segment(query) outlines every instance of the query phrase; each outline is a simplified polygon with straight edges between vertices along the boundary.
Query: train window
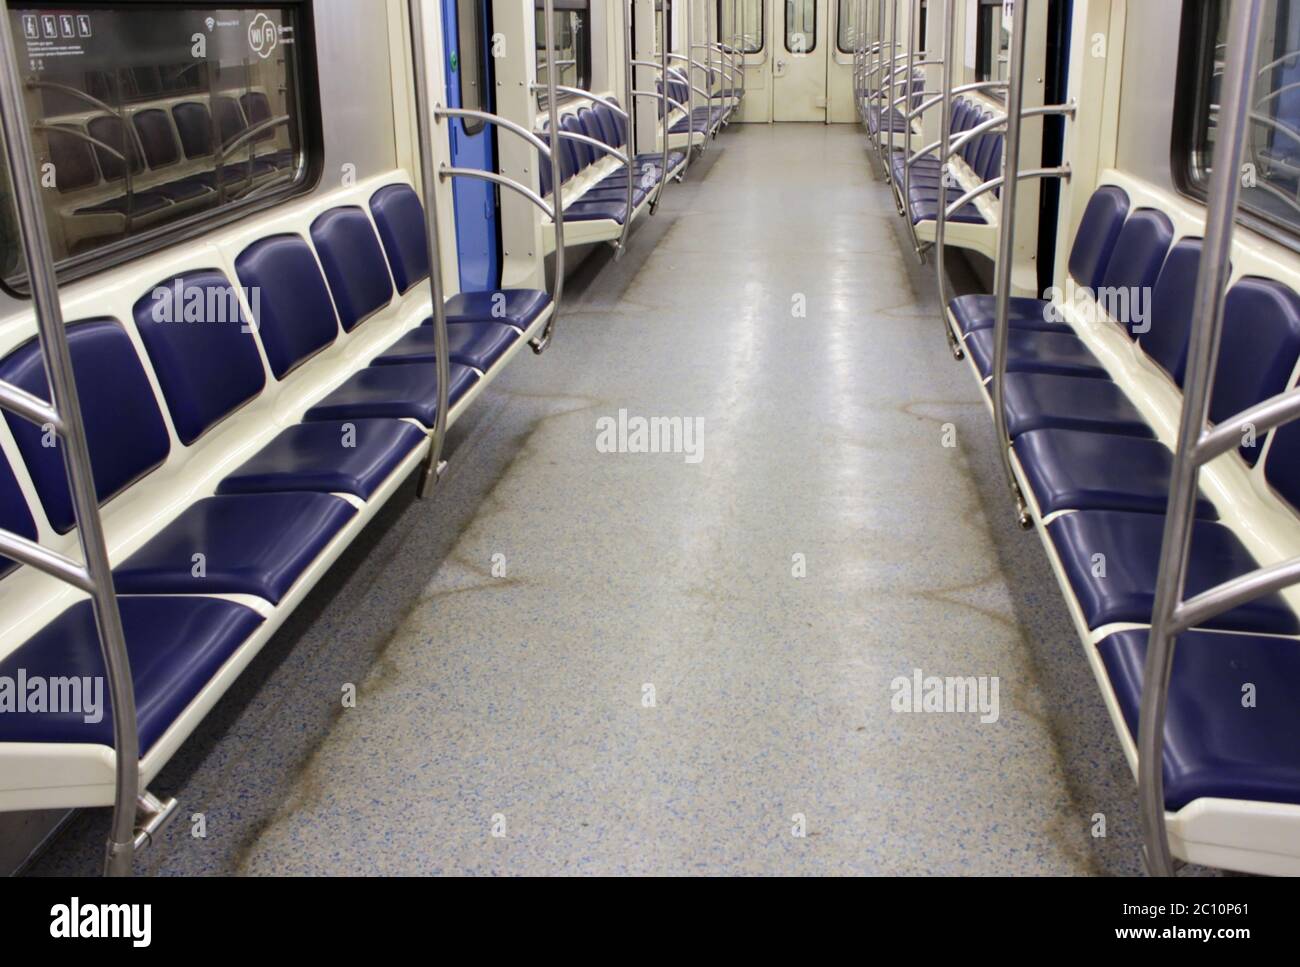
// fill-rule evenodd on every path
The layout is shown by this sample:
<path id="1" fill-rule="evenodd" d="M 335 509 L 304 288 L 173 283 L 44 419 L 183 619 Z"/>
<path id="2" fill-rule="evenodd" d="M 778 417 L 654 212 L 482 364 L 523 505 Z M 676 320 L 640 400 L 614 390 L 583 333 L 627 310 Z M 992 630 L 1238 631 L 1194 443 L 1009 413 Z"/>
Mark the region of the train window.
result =
<path id="1" fill-rule="evenodd" d="M 836 43 L 837 50 L 841 53 L 848 54 L 853 53 L 858 43 L 860 31 L 859 20 L 862 12 L 860 0 L 839 0 L 837 11 L 837 21 L 838 25 Z"/>
<path id="2" fill-rule="evenodd" d="M 817 0 L 785 0 L 785 46 L 787 51 L 796 55 L 811 52 L 816 48 L 817 15 Z"/>
<path id="3" fill-rule="evenodd" d="M 1239 203 L 1243 214 L 1254 226 L 1294 247 L 1300 244 L 1300 0 L 1270 0 L 1266 7 L 1256 65 L 1253 123 L 1249 140 Z M 1211 0 L 1203 4 L 1185 4 L 1184 45 L 1179 87 L 1181 102 L 1174 115 L 1184 121 L 1174 125 L 1173 168 L 1184 192 L 1202 200 L 1206 198 L 1216 131 L 1218 101 L 1226 43 L 1228 3 Z"/>
<path id="4" fill-rule="evenodd" d="M 12 5 L 9 16 L 28 94 L 31 144 L 43 187 L 54 258 L 63 276 L 101 269 L 186 233 L 192 234 L 254 206 L 307 188 L 306 129 L 298 35 L 301 11 L 297 2 L 251 8 L 84 4 L 60 6 L 55 12 L 27 5 Z M 9 251 L 0 255 L 7 284 L 22 290 L 26 282 L 17 276 L 17 259 Z"/>
<path id="5" fill-rule="evenodd" d="M 590 0 L 553 0 L 554 38 L 556 49 L 555 83 L 585 90 L 589 88 L 591 75 Z M 543 0 L 535 0 L 536 64 L 538 83 L 542 85 L 549 83 L 548 74 L 551 68 L 546 61 L 545 17 Z M 539 106 L 546 106 L 546 95 L 539 93 L 538 100 Z M 567 100 L 566 96 L 561 93 L 559 100 Z"/>
<path id="6" fill-rule="evenodd" d="M 484 28 L 482 0 L 457 0 L 457 62 L 456 67 L 460 80 L 460 106 L 466 109 L 486 111 L 490 109 L 488 98 L 490 94 L 484 49 L 486 32 Z M 485 126 L 486 122 L 478 119 L 462 118 L 464 130 L 469 135 L 475 134 Z"/>
<path id="7" fill-rule="evenodd" d="M 721 26 L 720 34 L 724 43 L 733 44 L 740 50 L 747 54 L 755 54 L 761 52 L 764 46 L 764 13 L 763 0 L 718 0 L 718 22 Z"/>
<path id="8" fill-rule="evenodd" d="M 981 82 L 996 81 L 1006 81 L 1008 77 L 1010 34 L 1004 23 L 1002 0 L 978 0 L 976 24 L 976 57 L 975 72 L 976 80 Z M 998 88 L 984 92 L 992 97 L 1002 99 L 1002 93 Z"/>

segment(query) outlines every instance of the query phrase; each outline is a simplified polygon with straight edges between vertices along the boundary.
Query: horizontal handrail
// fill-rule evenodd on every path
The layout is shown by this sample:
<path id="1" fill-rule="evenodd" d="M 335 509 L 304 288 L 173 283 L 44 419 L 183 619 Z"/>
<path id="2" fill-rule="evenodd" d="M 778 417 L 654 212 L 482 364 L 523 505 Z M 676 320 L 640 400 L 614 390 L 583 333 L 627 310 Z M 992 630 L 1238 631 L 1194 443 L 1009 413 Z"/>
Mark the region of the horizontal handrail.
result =
<path id="1" fill-rule="evenodd" d="M 513 120 L 494 114 L 480 110 L 435 106 L 433 113 L 435 118 L 458 117 L 480 120 L 503 128 L 519 136 L 534 146 L 548 160 L 551 156 L 550 147 L 538 136 Z"/>
<path id="2" fill-rule="evenodd" d="M 960 197 L 947 208 L 944 213 L 945 220 L 951 218 L 963 205 L 988 192 L 1003 185 L 1005 181 L 1005 176 L 1000 175 L 981 184 Z M 1047 168 L 1028 169 L 1017 173 L 1017 180 L 1049 178 L 1057 177 L 1068 179 L 1071 173 L 1070 165 L 1066 164 L 1059 166 Z"/>
<path id="3" fill-rule="evenodd" d="M 1246 573 L 1187 599 L 1174 608 L 1169 630 L 1173 636 L 1195 627 L 1224 612 L 1300 582 L 1300 558 L 1293 558 Z"/>
<path id="4" fill-rule="evenodd" d="M 572 86 L 558 84 L 554 86 L 557 91 L 563 93 L 609 107 L 613 111 L 626 120 L 630 119 L 629 112 L 609 98 Z M 543 92 L 548 90 L 548 85 L 534 82 L 530 86 L 530 90 L 535 93 Z"/>
<path id="5" fill-rule="evenodd" d="M 628 155 L 600 140 L 584 134 L 561 130 L 560 137 L 565 138 L 587 144 L 616 158 L 626 165 L 631 164 Z"/>
<path id="6" fill-rule="evenodd" d="M 439 168 L 439 178 L 444 181 L 457 177 L 467 177 L 488 181 L 501 186 L 509 188 L 522 195 L 545 213 L 552 221 L 556 220 L 555 208 L 544 201 L 539 195 L 520 183 L 506 176 L 486 170 L 449 166 L 444 163 Z"/>
<path id="7" fill-rule="evenodd" d="M 1222 454 L 1240 446 L 1242 428 L 1249 424 L 1257 438 L 1269 431 L 1300 416 L 1300 389 L 1291 389 L 1275 395 L 1224 420 L 1202 434 L 1196 446 L 1193 458 L 1196 464 L 1202 465 Z"/>
<path id="8" fill-rule="evenodd" d="M 50 403 L 15 385 L 4 381 L 0 381 L 0 408 L 6 409 L 41 427 L 48 425 L 60 432 L 63 427 L 63 422 L 56 410 Z"/>
<path id="9" fill-rule="evenodd" d="M 0 555 L 30 566 L 61 580 L 89 594 L 95 590 L 95 585 L 86 568 L 71 559 L 36 542 L 4 529 L 0 529 Z"/>

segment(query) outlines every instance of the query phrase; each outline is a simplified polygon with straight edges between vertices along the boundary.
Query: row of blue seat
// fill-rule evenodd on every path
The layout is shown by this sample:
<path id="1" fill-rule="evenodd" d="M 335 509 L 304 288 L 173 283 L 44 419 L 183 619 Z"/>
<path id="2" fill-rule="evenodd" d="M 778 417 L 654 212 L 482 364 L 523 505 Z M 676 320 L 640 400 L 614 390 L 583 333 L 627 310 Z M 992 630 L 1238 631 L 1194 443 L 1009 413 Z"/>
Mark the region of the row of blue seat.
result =
<path id="1" fill-rule="evenodd" d="M 564 218 L 573 221 L 610 220 L 621 224 L 627 217 L 627 169 L 621 164 L 564 207 Z M 618 107 L 618 100 L 611 99 L 610 104 L 597 103 L 565 115 L 560 124 L 561 130 L 591 138 L 620 150 L 626 148 L 628 129 L 626 120 L 610 107 Z M 558 151 L 562 184 L 566 184 L 590 166 L 612 156 L 591 145 L 569 138 L 561 137 Z M 664 177 L 662 154 L 643 154 L 634 159 L 633 207 L 638 206 Z M 673 176 L 685 161 L 685 151 L 675 150 L 669 154 L 668 177 Z M 543 197 L 551 195 L 551 173 L 549 164 L 540 166 L 540 184 Z M 553 143 L 547 131 L 539 135 L 549 144 Z"/>
<path id="2" fill-rule="evenodd" d="M 1093 632 L 1118 623 L 1150 625 L 1173 457 L 1104 366 L 1046 300 L 1018 297 L 1012 301 L 1004 391 L 1007 425 L 1014 454 L 1084 622 Z M 1175 810 L 1200 797 L 1300 803 L 1300 645 L 1300 621 L 1280 595 L 1274 594 L 1230 610 L 1179 638 L 1169 699 L 1164 769 L 1167 806 Z M 1072 281 L 1093 291 L 1111 318 L 1127 316 L 1129 336 L 1178 388 L 1184 379 L 1201 240 L 1189 237 L 1174 242 L 1174 226 L 1165 214 L 1149 207 L 1132 210 L 1126 191 L 1103 185 L 1090 199 L 1067 262 Z M 1287 388 L 1300 355 L 1300 296 L 1276 279 L 1246 277 L 1233 284 L 1226 295 L 1223 338 L 1215 373 L 1209 418 L 1217 423 Z M 1199 495 L 1184 593 L 1190 596 L 1257 568 L 1257 563 L 1235 532 L 1220 521 L 1212 500 Z M 1300 426 L 1290 424 L 1239 450 L 1234 458 L 1260 470 L 1275 495 L 1293 508 L 1300 507 Z M 1136 736 L 1147 632 L 1122 629 L 1096 644 L 1130 733 Z M 986 388 L 992 370 L 994 297 L 968 294 L 953 301 L 950 315 Z M 1245 681 L 1268 682 L 1275 695 L 1266 711 L 1242 708 L 1240 688 Z M 1136 319 L 1127 300 L 1144 291 L 1151 294 L 1149 312 Z"/>
<path id="3" fill-rule="evenodd" d="M 943 166 L 936 156 L 926 156 L 914 161 L 908 182 L 909 188 L 908 211 L 914 223 L 937 220 L 940 182 Z M 963 146 L 958 153 L 982 183 L 998 177 L 1001 172 L 1004 135 L 995 129 L 974 137 Z M 957 98 L 952 109 L 950 130 L 953 138 L 992 119 L 994 114 L 963 98 Z M 946 219 L 950 222 L 982 224 L 987 221 L 974 203 L 968 203 Z M 900 187 L 905 183 L 904 170 L 908 154 L 904 146 L 899 146 L 890 162 L 891 172 L 896 185 Z M 964 192 L 960 187 L 949 184 L 948 203 L 954 202 Z"/>
<path id="4" fill-rule="evenodd" d="M 694 94 L 696 103 L 689 119 L 684 113 L 669 128 L 670 134 L 686 134 L 689 130 L 691 134 L 712 135 L 728 121 L 736 103 L 734 99 L 739 92 L 731 91 L 716 92 L 711 104 L 697 89 Z M 691 86 L 683 79 L 674 77 L 669 79 L 667 87 L 668 97 L 687 107 L 691 106 Z M 712 90 L 718 75 L 709 71 L 708 84 L 703 90 Z M 659 81 L 657 89 L 663 91 L 663 82 Z M 664 107 L 661 103 L 659 110 L 662 118 Z"/>
<path id="5" fill-rule="evenodd" d="M 139 709 L 142 753 L 147 753 L 223 664 L 264 621 L 259 612 L 217 595 L 250 595 L 276 606 L 390 477 L 425 445 L 437 414 L 438 388 L 433 326 L 425 319 L 311 403 L 301 419 L 224 477 L 211 495 L 192 502 L 114 569 Z M 135 302 L 131 324 L 147 356 L 148 370 L 121 320 L 102 317 L 71 323 L 67 331 L 99 500 L 110 501 L 163 465 L 173 452 L 166 418 L 187 450 L 246 405 L 425 280 L 430 272 L 423 207 L 411 186 L 396 182 L 373 192 L 367 206 L 332 207 L 314 219 L 307 234 L 273 234 L 248 244 L 234 261 L 239 286 L 256 296 L 251 327 L 238 307 L 235 285 L 220 269 L 199 270 L 163 280 Z M 496 365 L 547 310 L 549 296 L 530 290 L 460 294 L 447 302 L 452 406 Z M 89 602 L 70 607 L 0 662 L 0 675 L 104 674 Z M 53 529 L 64 534 L 76 526 L 60 453 L 44 444 L 41 429 L 9 413 L 5 417 L 43 513 Z M 78 714 L 0 715 L 0 742 L 112 742 L 111 715 L 92 725 Z M 38 526 L 11 466 L 0 459 L 0 526 L 35 540 Z M 0 360 L 0 378 L 39 396 L 48 396 L 40 347 L 32 340 Z M 0 577 L 15 570 L 14 562 L 0 559 Z M 194 554 L 205 556 L 201 576 L 195 575 Z M 161 405 L 149 380 L 151 370 L 162 393 Z"/>
<path id="6" fill-rule="evenodd" d="M 903 110 L 897 107 L 891 107 L 882 113 L 879 96 L 871 94 L 860 95 L 860 102 L 863 109 L 863 115 L 872 136 L 878 137 L 892 133 L 897 136 L 905 136 L 909 129 L 909 124 Z M 922 103 L 925 89 L 925 77 L 923 71 L 913 71 L 910 83 L 907 111 L 915 110 Z M 893 98 L 899 97 L 895 91 Z M 865 96 L 865 102 L 861 100 Z"/>

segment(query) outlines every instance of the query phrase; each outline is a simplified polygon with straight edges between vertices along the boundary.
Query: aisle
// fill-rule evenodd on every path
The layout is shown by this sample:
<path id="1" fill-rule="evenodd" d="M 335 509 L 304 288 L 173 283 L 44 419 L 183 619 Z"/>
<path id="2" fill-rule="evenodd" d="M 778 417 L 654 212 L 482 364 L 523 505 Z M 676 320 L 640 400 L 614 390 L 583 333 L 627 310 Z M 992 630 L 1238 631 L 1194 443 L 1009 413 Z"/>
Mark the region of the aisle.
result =
<path id="1" fill-rule="evenodd" d="M 204 813 L 206 839 L 183 822 L 141 859 L 142 872 L 347 873 L 1000 873 L 1134 871 L 1124 768 L 1033 537 L 1015 532 L 993 477 L 986 417 L 968 375 L 945 354 L 930 283 L 899 244 L 890 195 L 870 174 L 856 126 L 732 126 L 635 241 L 626 259 L 575 285 L 552 349 L 541 360 L 522 356 L 458 433 L 449 472 L 431 503 L 404 502 L 308 603 L 197 742 L 164 774 L 187 816 Z M 998 715 L 896 713 L 893 681 L 921 675 L 996 677 Z M 1005 568 L 1023 569 L 1042 591 L 1035 616 L 1014 612 Z M 41 868 L 69 869 L 95 845 L 90 819 Z M 669 452 L 632 452 L 652 417 Z M 1090 766 L 1058 754 L 1061 729 L 1094 756 Z M 1106 850 L 1089 835 L 1097 810 L 1113 817 Z M 346 684 L 357 684 L 356 708 L 339 708 Z"/>

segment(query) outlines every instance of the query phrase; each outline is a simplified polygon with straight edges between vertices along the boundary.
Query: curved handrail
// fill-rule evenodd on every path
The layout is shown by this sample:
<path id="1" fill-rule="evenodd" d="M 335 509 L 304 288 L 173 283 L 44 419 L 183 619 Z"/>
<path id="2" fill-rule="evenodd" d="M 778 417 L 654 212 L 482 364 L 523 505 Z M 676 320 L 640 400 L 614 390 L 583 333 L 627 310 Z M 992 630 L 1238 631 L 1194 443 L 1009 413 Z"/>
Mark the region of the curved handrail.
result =
<path id="1" fill-rule="evenodd" d="M 515 134 L 527 141 L 547 159 L 551 159 L 551 150 L 549 145 L 536 134 L 514 121 L 499 115 L 473 109 L 443 107 L 439 105 L 433 109 L 434 118 L 457 117 L 474 119 L 498 126 Z"/>
<path id="2" fill-rule="evenodd" d="M 215 172 L 214 177 L 218 194 L 218 203 L 224 205 L 226 199 L 225 192 L 225 181 L 221 174 L 226 158 L 235 150 L 246 142 L 251 143 L 262 133 L 290 123 L 292 119 L 287 114 L 267 119 L 247 128 L 238 135 L 228 141 L 218 145 L 214 155 Z M 252 164 L 256 159 L 255 148 L 250 150 L 248 162 L 249 169 L 245 184 L 251 185 L 253 178 Z"/>
<path id="3" fill-rule="evenodd" d="M 613 100 L 576 87 L 560 84 L 556 84 L 556 91 L 564 94 L 608 107 L 626 120 L 630 118 L 629 113 Z M 546 86 L 533 81 L 530 85 L 530 92 L 539 93 L 546 90 Z"/>
<path id="4" fill-rule="evenodd" d="M 950 218 L 965 205 L 982 195 L 1005 184 L 1005 175 L 999 175 L 970 190 L 949 205 L 945 211 L 945 217 Z M 1023 170 L 1016 173 L 1016 180 L 1041 179 L 1057 177 L 1068 180 L 1072 173 L 1069 164 L 1057 166 Z"/>
<path id="5" fill-rule="evenodd" d="M 483 180 L 511 189 L 524 197 L 537 207 L 553 221 L 556 217 L 555 208 L 530 188 L 517 181 L 499 173 L 482 169 L 449 166 L 445 162 L 440 164 L 437 174 L 440 180 L 446 181 L 456 177 L 465 177 Z"/>
<path id="6" fill-rule="evenodd" d="M 94 591 L 95 586 L 88 572 L 77 562 L 32 540 L 0 528 L 0 555 L 39 570 L 80 590 L 89 593 Z"/>
<path id="7" fill-rule="evenodd" d="M 628 155 L 605 142 L 587 135 L 563 130 L 558 133 L 560 137 L 565 138 L 587 144 L 615 157 L 625 165 L 630 165 L 630 160 Z"/>

